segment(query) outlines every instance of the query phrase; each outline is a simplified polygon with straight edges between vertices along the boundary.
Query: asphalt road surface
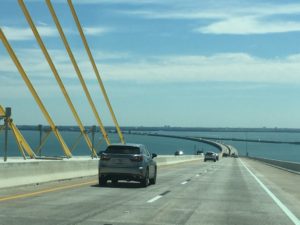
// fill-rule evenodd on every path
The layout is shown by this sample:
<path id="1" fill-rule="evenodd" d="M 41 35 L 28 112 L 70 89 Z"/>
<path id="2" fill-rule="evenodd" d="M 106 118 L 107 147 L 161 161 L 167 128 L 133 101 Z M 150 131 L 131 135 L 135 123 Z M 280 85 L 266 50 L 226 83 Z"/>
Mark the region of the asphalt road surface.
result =
<path id="1" fill-rule="evenodd" d="M 275 195 L 268 193 L 269 189 L 257 177 L 247 162 L 232 158 L 225 158 L 217 162 L 198 162 L 184 163 L 159 168 L 157 183 L 146 188 L 141 188 L 138 183 L 119 182 L 115 187 L 109 183 L 107 187 L 98 187 L 97 178 L 93 177 L 38 185 L 33 185 L 7 189 L 0 189 L 0 225 L 24 225 L 47 224 L 51 225 L 60 224 L 109 225 L 126 224 L 130 225 L 139 224 L 166 224 L 170 225 L 179 224 L 211 225 L 218 224 L 243 225 L 280 224 L 285 225 L 299 224 L 299 220 L 284 203 L 279 201 L 284 207 L 280 206 Z"/>

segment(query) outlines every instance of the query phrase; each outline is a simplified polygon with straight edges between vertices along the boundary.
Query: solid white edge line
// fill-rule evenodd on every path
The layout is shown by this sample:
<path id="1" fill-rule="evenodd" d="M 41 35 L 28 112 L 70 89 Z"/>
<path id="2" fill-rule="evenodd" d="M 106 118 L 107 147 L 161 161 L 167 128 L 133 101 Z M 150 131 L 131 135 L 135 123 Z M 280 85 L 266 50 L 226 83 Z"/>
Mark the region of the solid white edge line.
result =
<path id="1" fill-rule="evenodd" d="M 295 225 L 300 225 L 300 221 L 299 220 L 284 204 L 268 189 L 253 173 L 244 163 L 241 159 L 239 159 L 241 163 L 246 169 L 250 174 L 258 183 L 266 192 L 273 200 L 281 209 L 290 219 Z"/>
<path id="2" fill-rule="evenodd" d="M 184 185 L 188 183 L 189 182 L 185 181 L 180 184 Z"/>
<path id="3" fill-rule="evenodd" d="M 147 203 L 151 203 L 163 197 L 160 195 L 157 196 L 147 201 Z"/>

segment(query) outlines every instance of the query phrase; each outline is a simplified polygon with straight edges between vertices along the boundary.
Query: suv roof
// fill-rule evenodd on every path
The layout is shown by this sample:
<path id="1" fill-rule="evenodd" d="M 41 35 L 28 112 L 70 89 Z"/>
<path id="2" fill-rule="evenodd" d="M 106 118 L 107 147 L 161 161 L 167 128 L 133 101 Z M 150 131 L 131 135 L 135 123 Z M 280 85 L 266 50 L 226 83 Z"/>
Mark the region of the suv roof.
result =
<path id="1" fill-rule="evenodd" d="M 213 155 L 217 153 L 211 152 L 206 152 L 205 155 Z"/>
<path id="2" fill-rule="evenodd" d="M 144 145 L 141 144 L 129 143 L 124 144 L 120 143 L 114 143 L 116 144 L 111 144 L 108 146 L 122 146 L 137 147 L 139 148 Z"/>

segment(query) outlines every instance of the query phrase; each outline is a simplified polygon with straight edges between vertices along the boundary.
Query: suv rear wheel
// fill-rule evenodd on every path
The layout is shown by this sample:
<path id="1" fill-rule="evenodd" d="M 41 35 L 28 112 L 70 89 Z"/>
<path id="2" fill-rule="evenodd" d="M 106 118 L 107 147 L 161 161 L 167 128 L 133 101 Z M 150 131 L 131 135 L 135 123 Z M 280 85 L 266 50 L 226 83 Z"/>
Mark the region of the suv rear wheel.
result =
<path id="1" fill-rule="evenodd" d="M 149 180 L 150 184 L 156 184 L 157 170 L 157 168 L 155 168 L 155 170 L 154 177 L 150 179 Z"/>
<path id="2" fill-rule="evenodd" d="M 107 183 L 107 179 L 105 177 L 101 176 L 99 178 L 99 186 L 105 186 Z"/>
<path id="3" fill-rule="evenodd" d="M 149 184 L 149 170 L 148 167 L 145 175 L 145 176 L 141 181 L 141 186 L 143 187 L 147 187 Z"/>

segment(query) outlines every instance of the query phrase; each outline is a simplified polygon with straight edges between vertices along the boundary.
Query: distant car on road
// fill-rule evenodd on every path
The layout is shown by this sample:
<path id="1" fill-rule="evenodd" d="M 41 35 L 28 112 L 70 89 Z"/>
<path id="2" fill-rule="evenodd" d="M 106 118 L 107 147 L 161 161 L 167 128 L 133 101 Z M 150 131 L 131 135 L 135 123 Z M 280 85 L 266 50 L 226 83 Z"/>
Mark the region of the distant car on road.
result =
<path id="1" fill-rule="evenodd" d="M 223 157 L 226 158 L 224 157 L 229 157 L 229 154 L 224 152 L 222 155 L 222 157 Z"/>
<path id="2" fill-rule="evenodd" d="M 200 155 L 203 156 L 203 151 L 198 150 L 196 153 L 196 155 Z"/>
<path id="3" fill-rule="evenodd" d="M 232 152 L 231 157 L 238 158 L 238 154 L 234 153 L 233 154 Z"/>
<path id="4" fill-rule="evenodd" d="M 180 156 L 184 155 L 184 152 L 182 150 L 178 150 L 173 154 L 176 156 Z"/>
<path id="5" fill-rule="evenodd" d="M 217 157 L 216 153 L 212 152 L 206 152 L 204 158 L 204 162 L 206 162 L 208 160 L 213 160 L 215 163 L 217 161 Z"/>
<path id="6" fill-rule="evenodd" d="M 113 144 L 108 146 L 106 150 L 102 152 L 100 157 L 98 174 L 99 180 L 99 185 L 102 186 L 106 185 L 107 181 L 111 180 L 114 185 L 120 180 L 135 181 L 139 181 L 143 187 L 147 187 L 150 184 L 155 184 L 157 175 L 157 167 L 156 162 L 152 159 L 158 156 L 155 154 L 150 154 L 144 145 L 140 144 Z"/>

